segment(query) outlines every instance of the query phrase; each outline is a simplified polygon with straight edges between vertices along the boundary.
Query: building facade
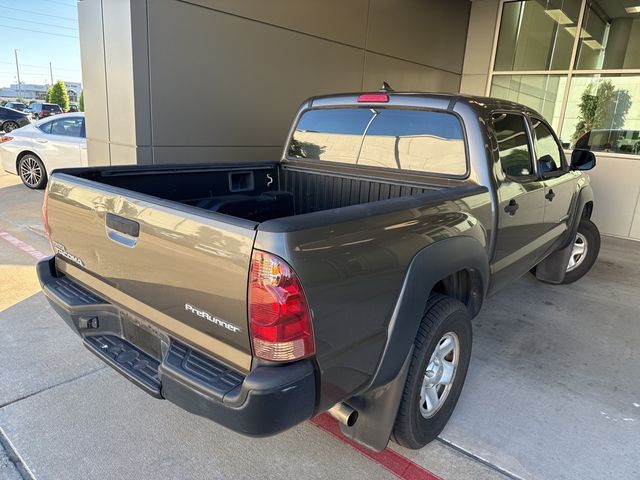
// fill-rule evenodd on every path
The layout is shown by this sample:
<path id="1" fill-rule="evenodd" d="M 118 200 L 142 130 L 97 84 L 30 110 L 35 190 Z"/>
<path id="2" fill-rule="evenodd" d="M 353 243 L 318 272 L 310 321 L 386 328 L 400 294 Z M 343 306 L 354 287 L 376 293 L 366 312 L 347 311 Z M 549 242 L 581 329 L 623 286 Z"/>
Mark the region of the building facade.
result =
<path id="1" fill-rule="evenodd" d="M 501 97 L 524 103 L 540 111 L 556 128 L 568 152 L 576 145 L 600 152 L 592 178 L 598 199 L 594 216 L 604 233 L 640 240 L 640 14 L 634 10 L 636 0 L 349 0 L 271 0 L 189 0 L 120 1 L 80 0 L 79 13 L 89 157 L 90 164 L 157 164 L 278 159 L 291 119 L 300 102 L 309 96 L 342 91 L 376 90 L 385 80 L 397 90 L 456 92 Z"/>

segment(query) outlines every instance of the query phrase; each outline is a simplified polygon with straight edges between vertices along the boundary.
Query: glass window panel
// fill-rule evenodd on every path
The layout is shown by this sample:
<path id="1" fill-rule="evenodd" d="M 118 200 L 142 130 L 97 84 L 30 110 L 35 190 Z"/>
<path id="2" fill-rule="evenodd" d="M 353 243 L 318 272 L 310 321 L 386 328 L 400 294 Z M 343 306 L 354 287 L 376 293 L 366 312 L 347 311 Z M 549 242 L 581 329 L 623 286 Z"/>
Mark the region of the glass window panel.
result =
<path id="1" fill-rule="evenodd" d="M 565 70 L 570 67 L 574 41 L 574 37 L 566 27 L 575 27 L 578 22 L 581 0 L 523 0 L 525 1 L 504 2 L 494 68 L 498 71 Z"/>
<path id="2" fill-rule="evenodd" d="M 462 127 L 457 117 L 449 113 L 442 112 L 376 108 L 365 108 L 349 109 L 340 108 L 312 110 L 303 114 L 295 130 L 288 152 L 291 158 L 303 158 L 386 168 L 437 173 L 463 176 L 467 170 L 465 143 Z"/>
<path id="3" fill-rule="evenodd" d="M 442 112 L 388 109 L 380 110 L 366 134 L 358 161 L 359 165 L 374 166 L 461 176 L 465 174 L 467 169 L 464 139 L 460 121 L 453 115 Z"/>
<path id="4" fill-rule="evenodd" d="M 540 171 L 544 173 L 552 172 L 562 170 L 563 166 L 563 154 L 550 128 L 538 119 L 532 118 L 535 141 L 535 148 Z"/>
<path id="5" fill-rule="evenodd" d="M 374 115 L 374 110 L 359 108 L 357 109 L 324 109 L 307 111 L 302 116 L 293 135 L 288 152 L 289 156 L 295 158 L 305 158 L 355 164 L 357 160 L 364 133 Z"/>
<path id="6" fill-rule="evenodd" d="M 628 13 L 625 9 L 623 3 L 618 0 L 602 0 L 590 2 L 586 8 L 580 35 L 580 40 L 577 57 L 576 68 L 582 70 L 611 69 L 640 69 L 640 15 Z M 577 34 L 574 27 L 572 34 Z"/>
<path id="7" fill-rule="evenodd" d="M 585 148 L 597 151 L 640 155 L 640 75 L 579 75 L 572 78 L 563 128 L 563 139 L 570 140 L 573 148 Z"/>
<path id="8" fill-rule="evenodd" d="M 506 114 L 495 114 L 492 120 L 495 133 L 497 139 L 499 155 L 502 168 L 506 175 L 513 177 L 520 177 L 532 174 L 531 161 L 531 155 L 526 131 L 524 118 L 520 115 Z"/>
<path id="9" fill-rule="evenodd" d="M 563 75 L 494 75 L 492 81 L 491 96 L 508 100 L 523 104 L 540 113 L 546 121 L 550 123 L 554 129 L 558 131 L 561 105 L 567 78 Z"/>

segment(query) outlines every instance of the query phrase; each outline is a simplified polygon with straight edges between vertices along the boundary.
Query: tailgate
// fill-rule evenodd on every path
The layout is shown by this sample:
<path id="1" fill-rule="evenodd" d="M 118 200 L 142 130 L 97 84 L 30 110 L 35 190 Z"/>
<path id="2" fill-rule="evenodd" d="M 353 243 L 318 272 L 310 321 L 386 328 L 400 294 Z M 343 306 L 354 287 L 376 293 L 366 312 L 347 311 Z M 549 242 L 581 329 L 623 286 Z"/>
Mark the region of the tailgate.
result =
<path id="1" fill-rule="evenodd" d="M 255 223 L 214 213 L 60 173 L 54 173 L 50 179 L 47 205 L 50 234 L 59 269 L 128 312 L 147 320 L 168 333 L 246 371 L 250 369 L 251 353 L 247 317 L 247 285 L 252 247 L 256 232 Z"/>

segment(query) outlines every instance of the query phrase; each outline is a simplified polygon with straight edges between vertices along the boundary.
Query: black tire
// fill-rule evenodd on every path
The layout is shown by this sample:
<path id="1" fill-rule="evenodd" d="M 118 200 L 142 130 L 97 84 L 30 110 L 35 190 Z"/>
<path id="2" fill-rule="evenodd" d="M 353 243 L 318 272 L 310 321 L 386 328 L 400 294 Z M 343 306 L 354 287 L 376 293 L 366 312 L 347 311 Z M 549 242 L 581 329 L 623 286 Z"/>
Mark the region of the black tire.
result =
<path id="1" fill-rule="evenodd" d="M 42 189 L 46 186 L 48 177 L 44 164 L 39 157 L 33 154 L 27 154 L 18 159 L 17 170 L 19 175 L 25 186 L 32 189 Z"/>
<path id="2" fill-rule="evenodd" d="M 566 272 L 562 284 L 569 284 L 578 280 L 588 273 L 597 259 L 599 253 L 601 242 L 599 231 L 595 224 L 588 219 L 583 218 L 578 227 L 578 233 L 574 242 L 576 242 L 581 238 L 586 245 L 586 251 L 583 257 L 579 257 L 578 263 L 573 269 Z"/>
<path id="3" fill-rule="evenodd" d="M 413 449 L 419 449 L 436 438 L 444 428 L 456 405 L 463 387 L 471 355 L 472 341 L 472 332 L 470 315 L 465 305 L 456 299 L 439 294 L 435 294 L 430 297 L 414 343 L 414 351 L 394 427 L 393 436 L 396 442 L 402 446 Z M 421 411 L 421 396 L 422 385 L 428 363 L 444 336 L 453 333 L 458 337 L 459 357 L 451 386 L 441 405 L 431 417 L 425 418 Z"/>
<path id="4" fill-rule="evenodd" d="M 3 124 L 2 128 L 5 133 L 8 133 L 20 127 L 19 126 L 16 122 L 11 121 L 7 121 Z"/>

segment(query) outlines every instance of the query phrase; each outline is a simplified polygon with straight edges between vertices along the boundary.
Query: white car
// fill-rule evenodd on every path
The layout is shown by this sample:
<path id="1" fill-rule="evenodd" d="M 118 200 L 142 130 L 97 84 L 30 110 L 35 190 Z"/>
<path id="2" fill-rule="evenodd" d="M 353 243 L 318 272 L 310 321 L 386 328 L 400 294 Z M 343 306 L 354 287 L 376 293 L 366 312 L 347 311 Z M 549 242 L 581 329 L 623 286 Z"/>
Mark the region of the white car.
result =
<path id="1" fill-rule="evenodd" d="M 46 186 L 48 175 L 53 169 L 67 167 L 78 167 L 87 165 L 85 122 L 84 113 L 69 113 L 48 117 L 35 123 L 12 131 L 7 135 L 0 137 L 0 158 L 3 169 L 11 173 L 19 175 L 25 185 L 33 189 L 40 189 Z"/>

